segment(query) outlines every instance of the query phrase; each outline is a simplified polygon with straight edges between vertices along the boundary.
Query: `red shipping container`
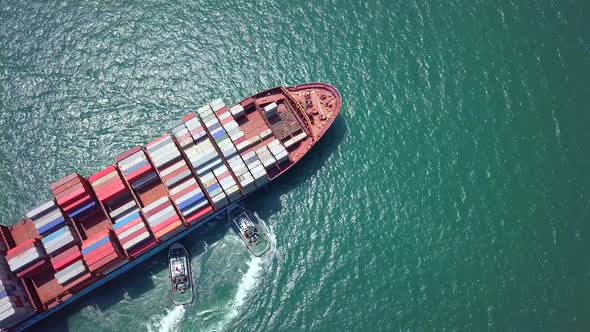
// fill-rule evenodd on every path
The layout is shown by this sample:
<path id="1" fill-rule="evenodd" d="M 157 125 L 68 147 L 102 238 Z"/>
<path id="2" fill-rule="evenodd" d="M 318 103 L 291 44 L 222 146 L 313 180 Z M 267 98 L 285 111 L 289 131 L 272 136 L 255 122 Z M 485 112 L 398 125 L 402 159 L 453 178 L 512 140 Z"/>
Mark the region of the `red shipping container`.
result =
<path id="1" fill-rule="evenodd" d="M 147 148 L 151 147 L 161 141 L 171 136 L 168 134 L 164 134 L 164 135 L 156 139 L 155 139 L 146 145 Z"/>
<path id="2" fill-rule="evenodd" d="M 120 239 L 121 244 L 123 245 L 133 240 L 138 236 L 146 232 L 147 232 L 147 228 L 144 227 Z"/>
<path id="3" fill-rule="evenodd" d="M 108 234 L 110 235 L 110 231 L 108 228 L 97 233 L 93 236 L 90 238 L 89 238 L 83 242 L 83 248 L 86 248 L 90 246 L 99 240 L 103 238 L 104 238 L 104 236 Z"/>
<path id="4" fill-rule="evenodd" d="M 88 179 L 91 182 L 93 182 L 114 171 L 115 171 L 115 167 L 114 165 L 110 165 L 104 169 L 90 176 Z"/>
<path id="5" fill-rule="evenodd" d="M 226 125 L 229 124 L 229 123 L 234 121 L 232 117 L 231 116 L 226 118 L 222 120 L 221 121 L 222 125 Z"/>
<path id="6" fill-rule="evenodd" d="M 50 259 L 52 265 L 56 271 L 58 271 L 68 266 L 75 261 L 81 258 L 82 256 L 81 252 L 78 246 L 74 246 Z"/>
<path id="7" fill-rule="evenodd" d="M 186 219 L 189 224 L 194 222 L 201 218 L 201 217 L 205 216 L 213 211 L 213 208 L 209 205 L 191 215 L 187 218 Z"/>
<path id="8" fill-rule="evenodd" d="M 151 227 L 152 231 L 155 233 L 165 228 L 177 220 L 179 220 L 178 216 L 176 214 L 168 219 L 165 220 L 159 224 L 153 227 Z"/>
<path id="9" fill-rule="evenodd" d="M 38 239 L 36 238 L 32 238 L 11 249 L 7 251 L 6 255 L 6 259 L 9 260 L 29 249 L 30 249 L 34 246 L 35 246 L 38 241 Z"/>
<path id="10" fill-rule="evenodd" d="M 147 212 L 144 211 L 144 214 L 146 218 L 150 218 L 152 216 L 156 214 L 165 208 L 171 205 L 168 199 L 161 204 Z"/>
<path id="11" fill-rule="evenodd" d="M 192 138 L 190 132 L 188 132 L 184 134 L 177 137 L 177 141 L 179 141 L 180 142 L 190 138 L 191 140 Z"/>
<path id="12" fill-rule="evenodd" d="M 83 288 L 87 286 L 94 281 L 94 277 L 88 272 L 87 273 L 80 276 L 68 283 L 64 286 L 64 289 L 72 293 L 75 293 Z"/>
<path id="13" fill-rule="evenodd" d="M 84 255 L 84 260 L 89 264 L 91 264 L 96 261 L 101 259 L 106 254 L 110 253 L 115 252 L 115 248 L 111 242 L 107 242 L 86 255 Z"/>
<path id="14" fill-rule="evenodd" d="M 63 206 L 64 204 L 76 199 L 78 199 L 83 195 L 87 195 L 86 189 L 82 186 L 81 185 L 78 187 L 76 187 L 66 193 L 62 194 L 59 195 L 55 197 L 58 204 L 58 205 Z"/>
<path id="15" fill-rule="evenodd" d="M 78 179 L 76 179 L 66 183 L 52 191 L 52 192 L 54 195 L 55 196 L 61 195 L 65 193 L 69 190 L 78 186 L 82 184 Z"/>
<path id="16" fill-rule="evenodd" d="M 79 174 L 75 173 L 72 173 L 51 184 L 50 183 L 50 188 L 52 191 L 57 189 L 61 186 L 73 180 L 73 179 L 77 179 L 80 177 Z"/>
<path id="17" fill-rule="evenodd" d="M 185 228 L 182 227 L 182 223 L 179 219 L 178 221 L 174 222 L 167 227 L 159 231 L 154 233 L 157 236 L 155 237 L 161 238 L 165 236 L 169 233 L 174 233 L 175 231 L 179 231 Z"/>
<path id="18" fill-rule="evenodd" d="M 140 151 L 142 151 L 142 149 L 140 146 L 136 146 L 136 147 L 130 149 L 122 153 L 115 158 L 116 161 L 119 162 L 131 156 Z M 139 153 L 138 155 L 140 155 Z"/>
<path id="19" fill-rule="evenodd" d="M 195 183 L 185 188 L 172 196 L 176 200 L 189 193 L 198 189 L 199 189 L 199 186 Z"/>
<path id="20" fill-rule="evenodd" d="M 29 277 L 33 276 L 43 271 L 44 271 L 44 267 L 47 262 L 48 261 L 44 258 L 24 269 L 14 274 L 19 278 L 28 277 Z"/>
<path id="21" fill-rule="evenodd" d="M 117 235 L 118 235 L 135 226 L 140 223 L 143 223 L 141 218 L 139 217 L 138 217 L 115 231 Z"/>
<path id="22" fill-rule="evenodd" d="M 186 114 L 183 118 L 182 116 L 182 121 L 185 122 L 186 122 L 195 117 L 195 114 L 191 112 L 192 113 Z"/>
<path id="23" fill-rule="evenodd" d="M 117 253 L 115 252 L 90 265 L 89 267 L 90 271 L 94 272 L 99 273 L 108 269 L 108 268 L 113 266 L 117 264 L 124 259 Z"/>
<path id="24" fill-rule="evenodd" d="M 86 193 L 84 194 L 86 195 L 79 197 L 81 198 L 77 199 L 66 205 L 60 205 L 64 211 L 70 211 L 84 204 L 85 203 L 87 203 L 92 199 L 91 196 Z"/>
<path id="25" fill-rule="evenodd" d="M 121 180 L 117 174 L 116 174 L 111 177 L 111 178 L 104 182 L 100 183 L 97 185 L 93 185 L 93 189 L 96 193 L 105 191 L 116 185 L 121 185 L 122 181 Z"/>
<path id="26" fill-rule="evenodd" d="M 120 181 L 119 183 L 114 185 L 111 188 L 97 193 L 98 198 L 102 201 L 106 201 L 116 196 L 125 191 L 125 186 Z"/>
<path id="27" fill-rule="evenodd" d="M 189 170 L 188 166 L 186 164 L 180 167 L 176 170 L 169 174 L 168 174 L 161 179 L 164 181 L 164 182 L 175 177 L 175 176 L 179 175 L 184 172 Z"/>
<path id="28" fill-rule="evenodd" d="M 144 176 L 144 175 L 148 175 L 149 173 L 153 172 L 153 169 L 149 163 L 136 170 L 132 173 L 131 174 L 127 174 L 126 177 L 129 182 L 131 182 Z"/>

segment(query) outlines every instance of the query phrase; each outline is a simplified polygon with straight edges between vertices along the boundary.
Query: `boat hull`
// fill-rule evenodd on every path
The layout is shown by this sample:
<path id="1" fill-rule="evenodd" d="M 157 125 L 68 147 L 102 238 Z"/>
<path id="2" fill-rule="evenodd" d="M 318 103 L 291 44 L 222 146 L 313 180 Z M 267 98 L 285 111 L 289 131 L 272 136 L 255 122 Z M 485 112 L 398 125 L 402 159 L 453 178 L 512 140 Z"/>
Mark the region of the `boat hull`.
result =
<path id="1" fill-rule="evenodd" d="M 264 98 L 269 95 L 284 91 L 292 98 L 294 104 L 305 102 L 315 97 L 312 108 L 319 109 L 319 112 L 311 112 L 304 117 L 309 117 L 309 127 L 305 127 L 307 136 L 295 150 L 290 151 L 290 162 L 272 174 L 268 173 L 269 181 L 273 180 L 285 173 L 301 160 L 306 153 L 323 137 L 339 113 L 341 106 L 341 99 L 337 89 L 325 83 L 309 83 L 285 88 L 281 87 L 272 88 L 246 98 L 242 102 L 250 98 L 257 100 Z M 188 228 L 150 248 L 137 257 L 133 257 L 129 262 L 116 268 L 111 272 L 101 277 L 94 282 L 78 291 L 51 308 L 39 312 L 17 326 L 13 326 L 10 330 L 15 331 L 23 331 L 38 323 L 53 314 L 128 271 L 194 231 L 215 218 L 226 215 L 228 208 L 241 201 L 255 192 L 253 191 L 242 196 L 225 207 L 213 212 L 205 218 L 192 224 Z M 312 91 L 312 98 L 304 95 Z"/>

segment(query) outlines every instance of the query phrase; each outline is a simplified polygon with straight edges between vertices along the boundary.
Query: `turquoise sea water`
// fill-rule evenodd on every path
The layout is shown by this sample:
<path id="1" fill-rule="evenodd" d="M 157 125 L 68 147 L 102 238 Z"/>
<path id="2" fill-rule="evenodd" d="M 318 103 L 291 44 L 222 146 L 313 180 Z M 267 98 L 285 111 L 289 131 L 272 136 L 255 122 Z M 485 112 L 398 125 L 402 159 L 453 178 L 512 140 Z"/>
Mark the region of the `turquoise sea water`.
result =
<path id="1" fill-rule="evenodd" d="M 368 1 L 260 1 L 65 1 L 48 3 L 10 0 L 0 2 L 0 203 L 2 224 L 13 224 L 25 210 L 49 197 L 48 184 L 73 170 L 88 175 L 111 163 L 114 155 L 134 145 L 144 143 L 166 131 L 168 123 L 217 96 L 229 103 L 274 85 L 323 80 L 337 87 L 344 99 L 341 115 L 322 142 L 292 171 L 246 201 L 269 226 L 277 247 L 263 259 L 251 259 L 238 239 L 221 220 L 186 238 L 198 284 L 198 301 L 186 308 L 174 308 L 169 296 L 165 256 L 157 256 L 35 327 L 35 331 L 373 331 L 582 331 L 590 329 L 590 125 L 590 1 Z"/>

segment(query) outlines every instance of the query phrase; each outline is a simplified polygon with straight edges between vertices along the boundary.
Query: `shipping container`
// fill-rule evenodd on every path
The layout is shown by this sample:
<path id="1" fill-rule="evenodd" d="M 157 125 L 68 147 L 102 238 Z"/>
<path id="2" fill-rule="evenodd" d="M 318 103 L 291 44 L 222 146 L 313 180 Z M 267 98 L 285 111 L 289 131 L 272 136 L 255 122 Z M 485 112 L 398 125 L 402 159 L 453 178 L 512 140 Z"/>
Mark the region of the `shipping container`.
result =
<path id="1" fill-rule="evenodd" d="M 87 179 L 76 173 L 73 173 L 55 182 L 50 186 L 55 200 L 61 209 L 78 227 L 78 229 L 84 239 L 92 235 L 110 227 L 110 220 L 99 203 L 96 200 L 94 192 Z"/>

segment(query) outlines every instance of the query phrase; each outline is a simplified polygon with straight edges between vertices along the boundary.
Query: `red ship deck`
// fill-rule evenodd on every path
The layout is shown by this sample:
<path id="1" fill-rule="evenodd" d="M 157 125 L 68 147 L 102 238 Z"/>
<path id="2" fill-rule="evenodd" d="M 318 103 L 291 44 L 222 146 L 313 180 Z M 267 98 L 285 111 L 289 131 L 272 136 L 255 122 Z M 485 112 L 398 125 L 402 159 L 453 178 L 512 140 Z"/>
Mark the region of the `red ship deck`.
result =
<path id="1" fill-rule="evenodd" d="M 312 83 L 288 87 L 290 88 L 278 87 L 267 90 L 245 99 L 240 102 L 246 110 L 244 116 L 235 119 L 247 140 L 257 141 L 239 154 L 257 150 L 276 138 L 285 145 L 288 152 L 288 160 L 267 170 L 269 181 L 287 171 L 305 155 L 325 133 L 339 113 L 341 105 L 340 95 L 334 87 L 321 83 Z M 39 270 L 31 277 L 20 279 L 34 308 L 38 311 L 44 311 L 58 304 L 71 296 L 84 287 L 103 276 L 88 274 L 75 281 L 72 286 L 68 285 L 67 289 L 56 281 L 52 264 L 45 262 L 39 266 Z M 71 222 L 83 240 L 108 228 L 113 229 L 113 223 L 105 212 L 105 207 L 101 204 L 101 210 Z M 31 220 L 24 219 L 11 227 L 2 226 L 1 239 L 8 248 L 12 248 L 32 238 L 41 238 Z M 135 192 L 141 205 L 145 207 L 160 198 L 169 195 L 168 189 L 163 185 L 160 177 L 144 189 Z M 263 107 L 276 101 L 278 115 L 272 123 L 264 114 Z M 262 139 L 255 139 L 269 128 L 273 133 Z M 131 189 L 129 183 L 124 179 L 126 188 Z M 189 162 L 185 154 L 185 161 Z"/>

